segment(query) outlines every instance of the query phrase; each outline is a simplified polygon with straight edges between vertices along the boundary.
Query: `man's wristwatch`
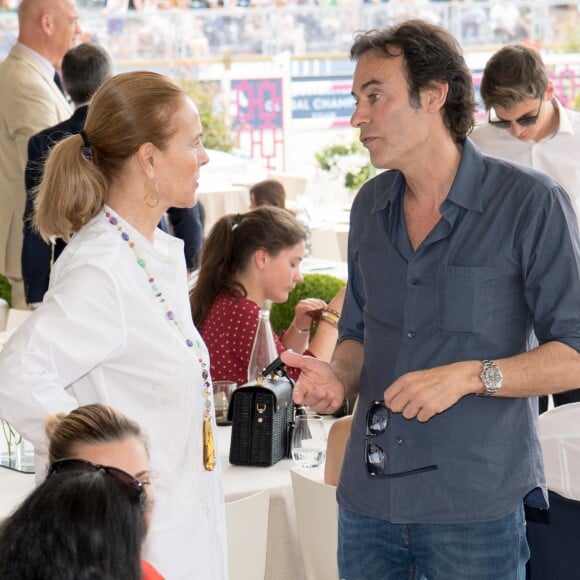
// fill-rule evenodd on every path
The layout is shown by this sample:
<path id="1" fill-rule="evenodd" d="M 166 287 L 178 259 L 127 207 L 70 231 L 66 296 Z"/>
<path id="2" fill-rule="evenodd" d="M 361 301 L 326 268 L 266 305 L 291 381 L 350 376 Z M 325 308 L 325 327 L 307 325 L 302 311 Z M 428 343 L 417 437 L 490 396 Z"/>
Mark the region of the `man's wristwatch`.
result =
<path id="1" fill-rule="evenodd" d="M 502 385 L 503 375 L 500 369 L 493 361 L 487 360 L 482 361 L 483 368 L 480 377 L 485 389 L 479 396 L 493 396 L 498 392 Z"/>

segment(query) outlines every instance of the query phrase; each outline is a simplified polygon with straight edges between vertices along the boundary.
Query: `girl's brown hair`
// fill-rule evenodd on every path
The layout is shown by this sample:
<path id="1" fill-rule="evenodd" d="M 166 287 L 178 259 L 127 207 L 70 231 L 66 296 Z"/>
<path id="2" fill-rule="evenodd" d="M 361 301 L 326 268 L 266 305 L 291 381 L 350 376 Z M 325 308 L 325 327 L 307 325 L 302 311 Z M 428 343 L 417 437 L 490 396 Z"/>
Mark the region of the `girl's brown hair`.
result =
<path id="1" fill-rule="evenodd" d="M 236 281 L 237 274 L 244 270 L 256 250 L 263 248 L 270 256 L 276 256 L 281 251 L 306 240 L 306 231 L 300 222 L 286 210 L 268 206 L 264 206 L 244 214 L 226 215 L 216 222 L 202 248 L 200 274 L 190 298 L 193 320 L 198 327 L 203 323 L 215 298 L 222 292 L 246 294 L 246 290 Z"/>

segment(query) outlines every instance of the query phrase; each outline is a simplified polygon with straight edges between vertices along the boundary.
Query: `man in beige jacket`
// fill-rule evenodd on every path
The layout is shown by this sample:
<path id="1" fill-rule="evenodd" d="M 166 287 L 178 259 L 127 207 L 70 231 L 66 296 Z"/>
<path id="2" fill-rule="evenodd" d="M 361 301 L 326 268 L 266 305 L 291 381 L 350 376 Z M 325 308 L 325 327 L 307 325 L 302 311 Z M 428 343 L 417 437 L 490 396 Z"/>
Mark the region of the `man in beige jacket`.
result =
<path id="1" fill-rule="evenodd" d="M 24 175 L 27 157 L 27 144 L 30 136 L 71 116 L 72 110 L 66 98 L 57 85 L 55 78 L 65 52 L 76 43 L 80 32 L 77 7 L 74 0 L 22 0 L 18 9 L 19 31 L 18 40 L 0 66 L 0 273 L 7 276 L 13 287 L 13 306 L 25 307 L 20 260 L 23 236 L 23 216 L 26 198 Z"/>

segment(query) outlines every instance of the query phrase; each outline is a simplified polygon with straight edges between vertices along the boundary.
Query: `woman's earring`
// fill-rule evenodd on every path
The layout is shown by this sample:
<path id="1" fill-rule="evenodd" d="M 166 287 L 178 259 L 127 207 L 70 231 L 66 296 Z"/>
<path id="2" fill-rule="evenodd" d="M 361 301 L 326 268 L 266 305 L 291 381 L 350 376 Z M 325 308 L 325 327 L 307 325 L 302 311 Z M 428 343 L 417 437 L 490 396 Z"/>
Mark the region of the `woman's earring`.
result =
<path id="1" fill-rule="evenodd" d="M 145 202 L 148 208 L 154 208 L 158 206 L 160 197 L 159 190 L 158 186 L 155 180 L 156 179 L 152 179 L 153 186 L 155 191 L 152 193 L 147 193 L 145 196 Z"/>

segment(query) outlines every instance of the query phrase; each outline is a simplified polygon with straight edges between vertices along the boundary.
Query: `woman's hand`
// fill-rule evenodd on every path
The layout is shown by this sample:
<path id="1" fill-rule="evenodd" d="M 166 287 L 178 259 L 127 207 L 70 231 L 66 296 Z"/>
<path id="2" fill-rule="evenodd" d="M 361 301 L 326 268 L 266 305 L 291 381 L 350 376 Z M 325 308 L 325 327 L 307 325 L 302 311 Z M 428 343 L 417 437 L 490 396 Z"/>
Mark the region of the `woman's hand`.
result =
<path id="1" fill-rule="evenodd" d="M 309 329 L 312 320 L 312 316 L 308 314 L 326 307 L 326 304 L 323 300 L 315 298 L 307 298 L 299 301 L 294 308 L 295 314 L 292 325 L 298 330 L 303 332 Z"/>

